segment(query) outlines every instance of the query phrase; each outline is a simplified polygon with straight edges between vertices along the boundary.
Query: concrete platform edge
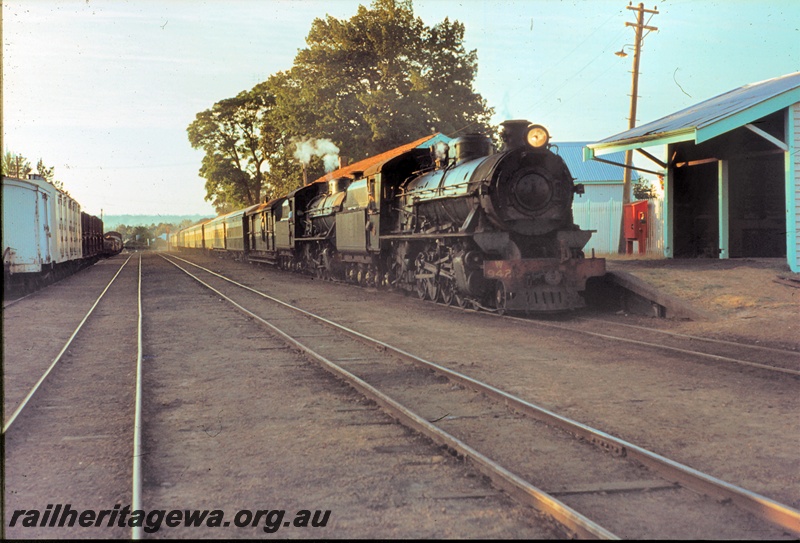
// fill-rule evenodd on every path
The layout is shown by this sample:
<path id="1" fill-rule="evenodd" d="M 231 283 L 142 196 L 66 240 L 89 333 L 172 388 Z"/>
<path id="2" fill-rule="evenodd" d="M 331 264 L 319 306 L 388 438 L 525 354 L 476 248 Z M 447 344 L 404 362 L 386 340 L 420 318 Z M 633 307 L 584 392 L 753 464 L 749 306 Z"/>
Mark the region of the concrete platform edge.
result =
<path id="1" fill-rule="evenodd" d="M 665 311 L 664 317 L 669 318 L 696 320 L 715 320 L 715 316 L 692 306 L 683 300 L 662 292 L 639 278 L 627 272 L 621 271 L 608 271 L 605 277 L 607 281 L 663 307 Z"/>

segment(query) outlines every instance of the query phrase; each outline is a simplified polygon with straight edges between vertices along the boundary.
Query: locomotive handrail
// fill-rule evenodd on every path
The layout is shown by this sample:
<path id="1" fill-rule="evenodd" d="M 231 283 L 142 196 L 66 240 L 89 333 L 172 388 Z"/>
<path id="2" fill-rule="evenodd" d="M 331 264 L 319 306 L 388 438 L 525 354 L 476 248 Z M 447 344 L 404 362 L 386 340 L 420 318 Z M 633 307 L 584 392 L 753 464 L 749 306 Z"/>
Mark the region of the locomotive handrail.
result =
<path id="1" fill-rule="evenodd" d="M 463 198 L 466 196 L 476 196 L 475 191 L 469 193 L 443 195 L 437 196 L 425 199 L 426 200 L 415 199 L 412 201 L 412 205 L 419 205 L 439 201 L 451 199 L 458 199 Z"/>
<path id="2" fill-rule="evenodd" d="M 323 241 L 331 238 L 332 236 L 333 228 L 331 228 L 327 234 L 321 236 L 305 237 L 301 236 L 295 237 L 295 242 L 306 241 Z"/>
<path id="3" fill-rule="evenodd" d="M 381 235 L 381 239 L 391 240 L 394 239 L 400 240 L 401 239 L 435 239 L 445 237 L 455 238 L 458 237 L 468 237 L 473 235 L 469 232 L 449 232 L 427 233 L 410 232 L 405 234 L 389 234 Z"/>
<path id="4" fill-rule="evenodd" d="M 428 188 L 417 190 L 407 191 L 403 194 L 425 194 L 431 192 L 442 192 L 449 189 L 456 189 L 460 188 L 464 186 L 468 186 L 473 182 L 469 181 L 465 181 L 457 184 L 444 186 L 440 185 L 434 188 Z"/>

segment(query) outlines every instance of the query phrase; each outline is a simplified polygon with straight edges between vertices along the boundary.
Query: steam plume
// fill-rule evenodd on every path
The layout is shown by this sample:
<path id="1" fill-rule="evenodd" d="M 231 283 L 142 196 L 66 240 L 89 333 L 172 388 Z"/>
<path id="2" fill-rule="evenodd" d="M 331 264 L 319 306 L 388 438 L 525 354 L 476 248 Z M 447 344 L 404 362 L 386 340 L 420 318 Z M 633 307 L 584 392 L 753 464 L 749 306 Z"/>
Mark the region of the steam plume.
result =
<path id="1" fill-rule="evenodd" d="M 446 142 L 438 141 L 434 146 L 435 158 L 438 160 L 443 161 L 448 158 L 449 150 L 449 146 Z"/>
<path id="2" fill-rule="evenodd" d="M 295 142 L 296 149 L 293 156 L 304 164 L 308 166 L 312 157 L 317 156 L 322 158 L 325 167 L 325 171 L 330 172 L 338 168 L 338 157 L 339 149 L 332 141 L 325 139 L 316 139 L 312 138 L 310 139 Z"/>

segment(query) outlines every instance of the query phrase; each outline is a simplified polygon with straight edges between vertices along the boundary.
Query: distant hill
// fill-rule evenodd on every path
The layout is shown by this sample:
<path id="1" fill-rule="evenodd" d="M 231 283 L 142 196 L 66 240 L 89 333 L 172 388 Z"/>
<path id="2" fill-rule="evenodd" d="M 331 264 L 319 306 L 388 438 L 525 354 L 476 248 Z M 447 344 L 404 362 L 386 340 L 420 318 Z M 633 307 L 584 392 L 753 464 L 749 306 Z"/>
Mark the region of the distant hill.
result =
<path id="1" fill-rule="evenodd" d="M 213 215 L 104 215 L 103 220 L 105 231 L 112 230 L 119 225 L 134 226 L 149 226 L 153 224 L 157 225 L 161 223 L 174 224 L 176 225 L 187 219 L 194 223 L 206 218 L 213 218 Z"/>

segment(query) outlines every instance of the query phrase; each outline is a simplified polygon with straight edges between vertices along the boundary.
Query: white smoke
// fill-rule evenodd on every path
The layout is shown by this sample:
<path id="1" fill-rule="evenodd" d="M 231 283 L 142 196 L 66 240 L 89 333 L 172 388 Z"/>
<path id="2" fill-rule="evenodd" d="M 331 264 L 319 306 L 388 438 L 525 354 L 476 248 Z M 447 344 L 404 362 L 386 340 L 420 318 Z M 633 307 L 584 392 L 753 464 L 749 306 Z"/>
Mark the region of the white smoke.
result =
<path id="1" fill-rule="evenodd" d="M 308 166 L 312 157 L 316 156 L 322 158 L 326 172 L 332 171 L 338 168 L 338 159 L 339 149 L 332 141 L 325 139 L 317 139 L 311 138 L 311 139 L 300 141 L 294 141 L 296 148 L 293 156 L 304 164 Z"/>
<path id="2" fill-rule="evenodd" d="M 448 158 L 449 150 L 449 145 L 444 142 L 440 141 L 433 145 L 434 149 L 435 157 L 438 160 L 443 161 Z"/>

